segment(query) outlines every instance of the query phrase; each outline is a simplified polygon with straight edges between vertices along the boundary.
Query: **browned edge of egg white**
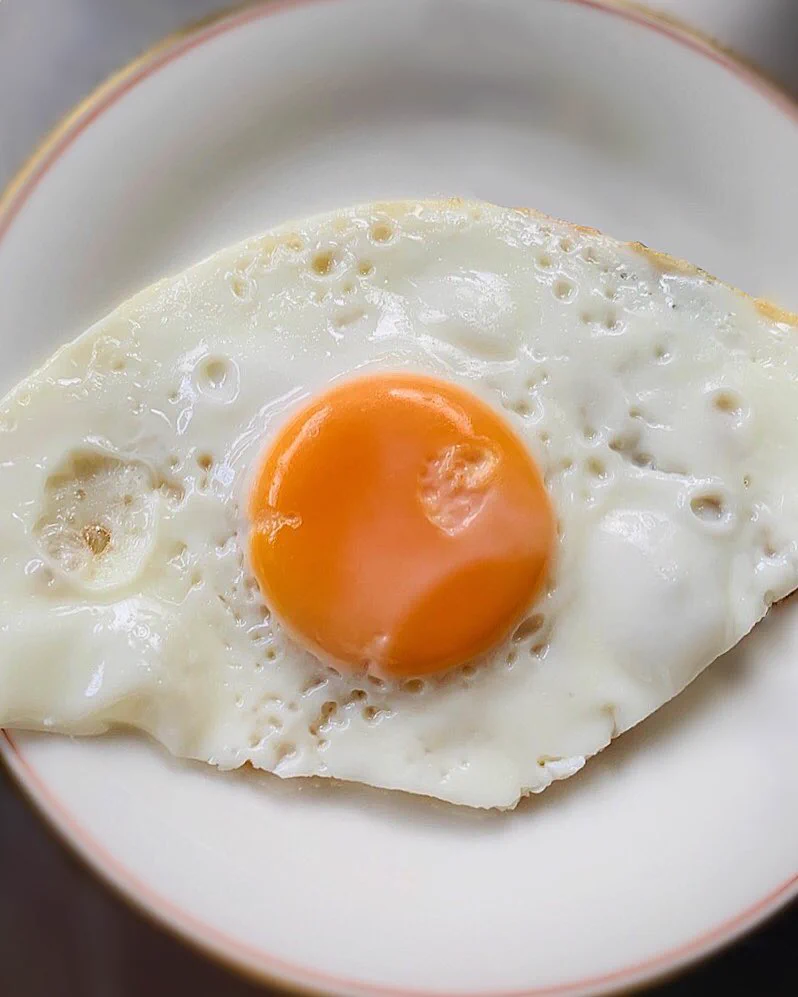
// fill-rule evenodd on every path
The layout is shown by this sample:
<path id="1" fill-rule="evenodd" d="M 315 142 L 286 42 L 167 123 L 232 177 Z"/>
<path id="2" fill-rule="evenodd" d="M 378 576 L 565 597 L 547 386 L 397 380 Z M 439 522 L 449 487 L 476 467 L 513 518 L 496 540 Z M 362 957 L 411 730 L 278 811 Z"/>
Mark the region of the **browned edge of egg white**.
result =
<path id="1" fill-rule="evenodd" d="M 709 283 L 721 283 L 743 299 L 750 301 L 762 316 L 770 321 L 798 327 L 798 313 L 790 311 L 764 298 L 754 296 L 724 281 L 696 265 L 667 253 L 653 249 L 639 241 L 622 242 L 593 227 L 581 225 L 526 207 L 516 207 L 514 210 L 540 220 L 562 225 L 585 234 L 603 239 L 641 255 L 653 266 L 663 274 L 669 273 L 697 277 Z M 453 199 L 453 203 L 461 204 L 460 199 Z"/>

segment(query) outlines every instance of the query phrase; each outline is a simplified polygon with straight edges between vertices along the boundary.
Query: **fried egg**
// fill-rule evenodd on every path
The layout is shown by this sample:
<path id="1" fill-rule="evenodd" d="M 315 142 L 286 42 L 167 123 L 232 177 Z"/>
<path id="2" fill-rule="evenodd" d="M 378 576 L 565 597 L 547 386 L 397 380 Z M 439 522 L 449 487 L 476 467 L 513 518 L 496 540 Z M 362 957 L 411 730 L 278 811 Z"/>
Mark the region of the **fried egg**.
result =
<path id="1" fill-rule="evenodd" d="M 245 241 L 141 292 L 57 353 L 0 403 L 0 725 L 84 736 L 123 726 L 146 732 L 175 754 L 230 769 L 249 764 L 284 777 L 317 775 L 434 796 L 460 805 L 506 808 L 579 770 L 589 758 L 676 694 L 798 584 L 798 357 L 794 341 L 798 320 L 672 258 L 534 213 L 471 202 L 382 203 L 333 212 Z"/>

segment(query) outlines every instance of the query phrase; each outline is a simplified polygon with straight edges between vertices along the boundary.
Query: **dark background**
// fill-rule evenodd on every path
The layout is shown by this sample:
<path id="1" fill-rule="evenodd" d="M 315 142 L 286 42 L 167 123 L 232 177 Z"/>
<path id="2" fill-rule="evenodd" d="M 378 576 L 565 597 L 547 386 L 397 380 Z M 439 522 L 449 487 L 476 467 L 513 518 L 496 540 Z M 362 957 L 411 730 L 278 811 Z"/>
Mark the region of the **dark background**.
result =
<path id="1" fill-rule="evenodd" d="M 262 997 L 264 989 L 233 976 L 153 926 L 93 878 L 37 818 L 0 765 L 0 997 L 165 997 L 189 992 L 197 997 Z M 11 177 L 43 132 L 105 76 L 165 34 L 218 8 L 219 0 L 0 0 L 0 188 Z M 798 993 L 798 905 L 794 905 L 757 932 L 682 977 L 649 992 L 655 997 L 693 997 L 717 988 L 721 993 L 796 997 Z M 798 0 L 652 0 L 649 5 L 690 20 L 758 63 L 798 97 Z"/>

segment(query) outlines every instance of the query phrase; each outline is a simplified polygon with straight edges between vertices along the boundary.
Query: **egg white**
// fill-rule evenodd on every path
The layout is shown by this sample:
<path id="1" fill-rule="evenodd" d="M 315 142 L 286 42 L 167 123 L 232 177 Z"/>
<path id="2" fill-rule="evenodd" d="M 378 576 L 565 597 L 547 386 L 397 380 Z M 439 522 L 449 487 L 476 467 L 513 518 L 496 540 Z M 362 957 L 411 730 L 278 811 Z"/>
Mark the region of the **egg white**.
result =
<path id="1" fill-rule="evenodd" d="M 543 216 L 476 203 L 426 202 L 365 206 L 314 218 L 244 242 L 142 292 L 60 351 L 0 404 L 0 725 L 94 735 L 120 723 L 147 731 L 174 753 L 232 769 L 247 762 L 282 776 L 321 775 L 419 793 L 477 807 L 507 807 L 578 770 L 587 759 L 678 692 L 798 584 L 798 372 L 793 321 L 686 265 Z M 558 517 L 560 539 L 549 585 L 513 636 L 483 659 L 434 679 L 397 684 L 339 674 L 297 646 L 269 613 L 247 564 L 246 495 L 259 455 L 281 423 L 307 399 L 340 378 L 381 370 L 415 370 L 457 381 L 506 414 L 539 463 Z"/>

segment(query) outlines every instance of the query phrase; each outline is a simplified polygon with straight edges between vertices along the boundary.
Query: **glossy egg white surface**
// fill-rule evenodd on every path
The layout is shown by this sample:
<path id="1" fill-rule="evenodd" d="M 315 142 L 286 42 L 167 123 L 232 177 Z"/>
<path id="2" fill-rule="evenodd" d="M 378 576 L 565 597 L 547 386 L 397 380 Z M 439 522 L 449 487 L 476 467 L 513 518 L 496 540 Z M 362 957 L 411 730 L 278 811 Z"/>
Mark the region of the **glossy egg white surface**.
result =
<path id="1" fill-rule="evenodd" d="M 798 433 L 798 373 L 792 319 L 681 263 L 542 216 L 476 202 L 382 203 L 325 215 L 246 241 L 139 293 L 16 387 L 2 404 L 0 447 L 0 725 L 93 735 L 120 724 L 145 730 L 175 754 L 233 769 L 246 763 L 285 776 L 320 775 L 418 793 L 476 807 L 507 807 L 580 769 L 588 758 L 675 695 L 798 584 L 798 472 L 790 458 Z M 540 465 L 559 521 L 559 545 L 548 585 L 513 635 L 483 658 L 436 678 L 398 684 L 337 672 L 292 642 L 264 603 L 247 563 L 246 495 L 261 453 L 286 418 L 313 395 L 343 378 L 392 369 L 415 371 L 453 380 L 504 413 Z"/>

